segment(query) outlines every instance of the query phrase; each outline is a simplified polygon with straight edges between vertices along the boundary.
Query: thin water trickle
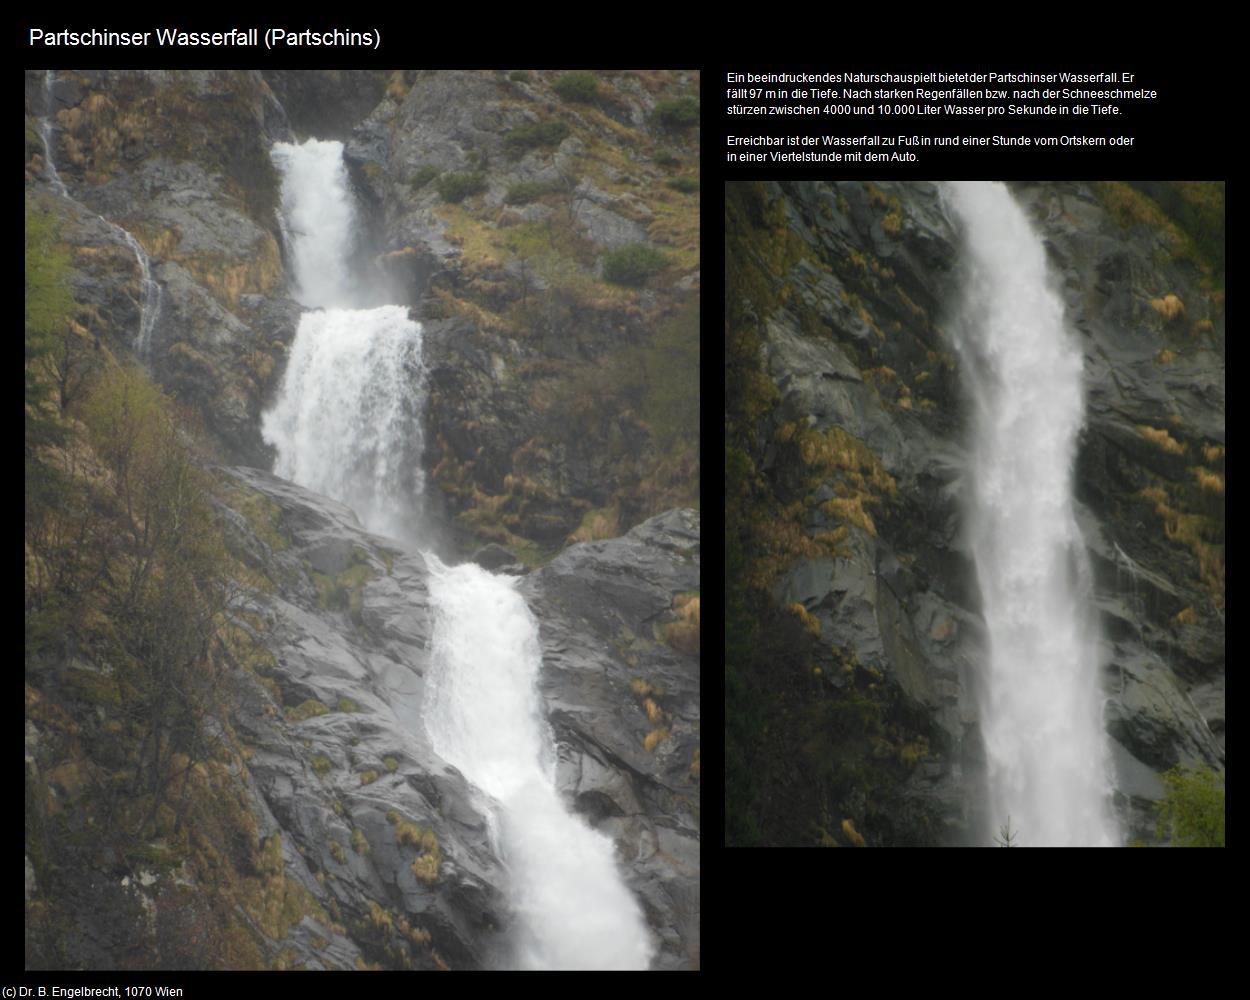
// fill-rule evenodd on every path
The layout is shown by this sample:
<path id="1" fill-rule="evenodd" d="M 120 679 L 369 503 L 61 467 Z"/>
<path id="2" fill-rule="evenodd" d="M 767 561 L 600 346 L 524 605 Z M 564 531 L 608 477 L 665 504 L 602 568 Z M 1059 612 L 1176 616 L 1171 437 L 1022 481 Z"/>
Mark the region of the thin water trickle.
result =
<path id="1" fill-rule="evenodd" d="M 1111 814 L 1108 749 L 1101 719 L 1097 626 L 1090 611 L 1093 578 L 1073 507 L 1073 472 L 1076 444 L 1084 413 L 1082 352 L 1065 325 L 1063 304 L 1049 277 L 1043 244 L 1005 186 L 986 182 L 946 183 L 942 193 L 963 227 L 968 261 L 966 287 L 956 343 L 975 408 L 969 529 L 990 640 L 982 720 L 989 765 L 991 818 L 997 827 L 1010 815 L 1021 845 L 1113 845 L 1121 841 Z"/>
<path id="2" fill-rule="evenodd" d="M 140 271 L 142 293 L 139 328 L 135 340 L 135 347 L 142 356 L 149 352 L 151 336 L 159 316 L 162 296 L 161 287 L 152 276 L 149 257 L 136 238 L 125 228 L 97 213 L 93 213 L 102 222 L 118 233 L 135 255 Z M 38 130 L 44 146 L 46 175 L 54 191 L 57 195 L 77 204 L 82 204 L 72 197 L 57 170 L 53 154 L 54 136 L 51 121 L 53 86 L 55 79 L 54 71 L 48 70 L 45 74 L 45 112 L 40 121 Z"/>

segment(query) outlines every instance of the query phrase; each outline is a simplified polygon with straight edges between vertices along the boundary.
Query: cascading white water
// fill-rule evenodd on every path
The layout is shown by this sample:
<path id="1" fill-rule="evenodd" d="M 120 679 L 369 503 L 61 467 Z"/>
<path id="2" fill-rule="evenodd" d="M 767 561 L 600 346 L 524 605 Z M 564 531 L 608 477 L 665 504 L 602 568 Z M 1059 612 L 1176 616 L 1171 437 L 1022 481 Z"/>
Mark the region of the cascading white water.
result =
<path id="1" fill-rule="evenodd" d="M 1084 408 L 1082 353 L 1065 325 L 1062 300 L 1049 279 L 1043 244 L 1005 186 L 984 181 L 945 184 L 944 197 L 963 225 L 968 259 L 968 276 L 957 346 L 975 403 L 974 490 L 970 512 L 970 532 L 990 643 L 982 721 L 989 765 L 991 818 L 996 830 L 1009 820 L 1023 846 L 1117 845 L 1121 839 L 1109 811 L 1108 750 L 1102 724 L 1096 627 L 1088 611 L 1092 590 L 1089 562 L 1073 509 L 1073 464 Z"/>
<path id="2" fill-rule="evenodd" d="M 449 568 L 428 556 L 432 569 L 429 593 L 436 612 L 425 720 L 434 750 L 498 803 L 499 836 L 513 881 L 514 902 L 522 925 L 516 960 L 521 969 L 648 969 L 652 945 L 638 904 L 620 879 L 611 840 L 568 812 L 555 789 L 551 739 L 542 718 L 536 684 L 541 661 L 536 623 L 512 581 L 469 564 Z"/>
<path id="3" fill-rule="evenodd" d="M 541 660 L 536 623 L 510 577 L 496 576 L 474 565 L 448 567 L 428 552 L 430 601 L 436 613 L 424 719 L 433 748 L 489 798 L 499 844 L 510 872 L 519 928 L 515 964 L 527 968 L 646 969 L 652 948 L 641 910 L 617 870 L 612 842 L 566 811 L 555 788 L 553 745 L 542 717 L 536 683 Z M 303 315 L 277 401 L 263 419 L 263 437 L 278 449 L 277 474 L 352 505 L 367 528 L 403 539 L 414 538 L 404 509 L 413 490 L 419 491 L 420 411 L 424 396 L 420 374 L 420 329 L 400 306 L 369 309 L 323 308 Z M 283 175 L 283 205 L 300 301 L 309 306 L 347 306 L 355 299 L 348 260 L 354 235 L 351 195 L 340 143 L 311 140 L 301 145 L 277 144 L 272 155 Z"/>
<path id="4" fill-rule="evenodd" d="M 159 315 L 161 300 L 161 288 L 152 276 L 149 257 L 132 233 L 101 215 L 93 213 L 100 220 L 121 236 L 134 253 L 140 269 L 142 293 L 140 305 L 140 322 L 135 344 L 140 354 L 146 355 L 150 347 L 151 335 Z M 50 184 L 57 195 L 79 204 L 69 193 L 56 168 L 53 153 L 53 134 L 51 122 L 52 94 L 54 71 L 48 70 L 45 74 L 45 113 L 40 121 L 39 132 L 44 146 L 46 171 Z"/>
<path id="5" fill-rule="evenodd" d="M 297 286 L 294 293 L 296 300 L 308 307 L 350 307 L 357 300 L 348 261 L 355 241 L 355 210 L 341 142 L 310 139 L 302 144 L 276 143 L 270 155 L 282 175 L 282 223 L 292 257 Z"/>
<path id="6" fill-rule="evenodd" d="M 356 300 L 349 261 L 353 243 L 353 202 L 340 142 L 310 140 L 301 145 L 276 143 L 272 156 L 283 176 L 282 204 L 295 272 L 297 300 L 310 307 L 328 306 L 302 315 L 278 399 L 262 420 L 262 437 L 278 450 L 275 473 L 350 505 L 370 530 L 402 539 L 413 534 L 413 506 L 423 487 L 419 460 L 422 446 L 420 416 L 424 401 L 424 380 L 421 376 L 421 328 L 401 306 L 388 305 L 367 309 L 344 308 Z"/>
<path id="7" fill-rule="evenodd" d="M 419 374 L 421 363 L 420 328 L 401 306 L 383 306 L 368 310 L 330 309 L 303 314 L 278 399 L 262 421 L 262 436 L 279 450 L 274 473 L 350 505 L 369 529 L 400 539 L 411 532 L 411 506 L 423 487 L 420 469 L 420 414 L 425 392 Z"/>

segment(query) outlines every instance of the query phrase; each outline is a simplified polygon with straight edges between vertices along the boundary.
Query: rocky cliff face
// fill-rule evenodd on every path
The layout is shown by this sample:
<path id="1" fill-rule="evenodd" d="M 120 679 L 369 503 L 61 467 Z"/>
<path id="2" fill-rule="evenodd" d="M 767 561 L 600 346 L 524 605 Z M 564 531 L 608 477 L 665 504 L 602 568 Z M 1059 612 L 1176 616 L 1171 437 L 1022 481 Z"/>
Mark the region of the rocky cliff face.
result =
<path id="1" fill-rule="evenodd" d="M 97 619 L 81 626 L 93 639 L 27 665 L 27 962 L 33 967 L 481 968 L 507 963 L 512 922 L 505 868 L 490 841 L 480 795 L 432 753 L 420 722 L 430 627 L 423 558 L 363 533 L 349 510 L 249 467 L 271 467 L 259 420 L 280 378 L 301 310 L 288 296 L 271 143 L 313 136 L 344 138 L 366 223 L 359 263 L 384 301 L 408 303 L 425 326 L 431 392 L 426 510 L 467 553 L 494 541 L 478 558 L 530 576 L 520 586 L 542 623 L 543 691 L 558 742 L 560 789 L 587 821 L 611 836 L 654 936 L 657 969 L 698 967 L 699 605 L 697 424 L 698 234 L 697 128 L 687 113 L 698 77 L 679 73 L 615 73 L 565 84 L 561 73 L 305 73 L 65 71 L 27 76 L 27 199 L 58 218 L 74 306 L 68 347 L 87 354 L 92 372 L 134 357 L 179 404 L 185 438 L 220 463 L 212 493 L 233 574 L 233 604 L 209 657 L 225 674 L 203 743 L 182 756 L 177 810 L 127 801 L 137 777 L 117 760 L 92 761 L 77 716 L 90 715 L 92 739 L 122 732 L 119 671 L 99 636 L 130 625 Z M 643 247 L 648 268 L 622 282 L 604 280 L 612 250 Z M 88 829 L 99 822 L 134 845 L 92 846 Z"/>
<path id="2" fill-rule="evenodd" d="M 975 695 L 984 637 L 975 578 L 960 532 L 960 506 L 968 417 L 949 336 L 959 279 L 959 240 L 932 184 L 731 185 L 728 192 L 727 507 L 729 539 L 730 837 L 741 842 L 852 844 L 988 843 L 993 820 L 975 812 L 984 771 Z M 1077 492 L 1082 527 L 1096 564 L 1098 608 L 1102 617 L 1106 718 L 1116 760 L 1117 803 L 1133 838 L 1154 839 L 1151 804 L 1164 793 L 1156 774 L 1178 763 L 1219 767 L 1223 762 L 1224 358 L 1222 187 L 1071 184 L 1013 185 L 1044 238 L 1085 356 L 1089 412 L 1078 455 Z"/>

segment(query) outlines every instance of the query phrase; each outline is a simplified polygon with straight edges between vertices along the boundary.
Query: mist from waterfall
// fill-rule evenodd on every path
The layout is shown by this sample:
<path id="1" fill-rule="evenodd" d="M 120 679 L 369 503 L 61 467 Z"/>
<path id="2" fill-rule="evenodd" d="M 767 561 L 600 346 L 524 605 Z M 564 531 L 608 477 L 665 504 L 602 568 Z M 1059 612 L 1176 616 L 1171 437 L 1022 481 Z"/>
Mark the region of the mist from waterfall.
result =
<path id="1" fill-rule="evenodd" d="M 493 826 L 494 840 L 509 873 L 511 899 L 518 918 L 513 965 L 529 969 L 647 969 L 653 951 L 639 903 L 623 882 L 612 841 L 569 812 L 556 791 L 554 741 L 543 718 L 537 683 L 541 662 L 537 624 L 510 576 L 494 575 L 473 564 L 450 567 L 426 551 L 430 600 L 435 616 L 423 720 L 434 750 L 482 793 Z M 420 328 L 402 307 L 350 308 L 357 297 L 350 262 L 356 228 L 349 178 L 342 162 L 342 143 L 310 140 L 300 145 L 277 143 L 272 156 L 283 177 L 283 221 L 299 301 L 313 308 L 302 317 L 278 398 L 263 419 L 263 435 L 278 451 L 275 473 L 352 506 L 367 529 L 407 541 L 420 541 L 411 505 L 420 494 L 421 414 L 425 399 Z"/>
<path id="2" fill-rule="evenodd" d="M 942 197 L 960 221 L 966 248 L 966 286 L 955 335 L 965 380 L 974 403 L 972 490 L 968 507 L 968 531 L 977 571 L 988 637 L 988 668 L 983 679 L 982 727 L 988 758 L 989 814 L 996 833 L 1009 820 L 1019 846 L 1112 846 L 1122 841 L 1110 811 L 1109 753 L 1103 724 L 1096 622 L 1091 613 L 1092 579 L 1088 555 L 1075 518 L 1073 500 L 1074 454 L 1084 415 L 1083 361 L 1080 346 L 1065 325 L 1063 303 L 1049 276 L 1043 243 L 1005 186 L 985 181 L 944 184 Z"/>

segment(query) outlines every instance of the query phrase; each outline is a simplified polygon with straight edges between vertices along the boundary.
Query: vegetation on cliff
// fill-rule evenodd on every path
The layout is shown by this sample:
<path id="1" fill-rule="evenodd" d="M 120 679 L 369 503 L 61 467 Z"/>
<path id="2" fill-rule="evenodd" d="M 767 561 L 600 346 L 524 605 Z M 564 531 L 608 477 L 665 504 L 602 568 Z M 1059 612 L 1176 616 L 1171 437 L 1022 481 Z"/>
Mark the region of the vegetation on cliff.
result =
<path id="1" fill-rule="evenodd" d="M 194 423 L 142 373 L 84 334 L 66 283 L 70 257 L 58 243 L 54 209 L 27 198 L 26 364 L 25 691 L 27 716 L 26 845 L 38 891 L 27 898 L 27 966 L 63 968 L 94 961 L 77 942 L 77 920 L 95 920 L 114 906 L 119 928 L 139 903 L 116 888 L 118 879 L 145 871 L 180 871 L 183 883 L 159 897 L 153 937 L 105 958 L 121 967 L 144 967 L 157 960 L 169 966 L 257 967 L 276 959 L 264 944 L 310 913 L 330 922 L 306 891 L 285 879 L 279 853 L 260 843 L 249 797 L 240 794 L 237 775 L 247 752 L 230 731 L 224 670 L 259 666 L 267 655 L 249 637 L 254 626 L 235 611 L 233 599 L 252 574 L 229 554 L 220 529 L 214 483 L 203 470 L 185 426 Z"/>
<path id="2" fill-rule="evenodd" d="M 432 221 L 456 251 L 453 265 L 439 270 L 421 307 L 427 318 L 467 321 L 473 346 L 495 358 L 495 375 L 472 386 L 434 384 L 431 421 L 456 425 L 430 442 L 433 477 L 472 548 L 486 541 L 501 542 L 535 565 L 572 541 L 618 534 L 666 508 L 698 504 L 698 270 L 700 266 L 697 128 L 655 109 L 690 95 L 687 75 L 658 71 L 537 73 L 404 76 L 404 104 L 375 113 L 375 119 L 396 130 L 446 86 L 469 88 L 494 134 L 470 133 L 467 123 L 449 122 L 439 139 L 455 138 L 441 165 L 419 164 L 403 193 L 407 210 Z M 381 194 L 389 189 L 395 165 L 381 164 L 368 182 Z"/>

